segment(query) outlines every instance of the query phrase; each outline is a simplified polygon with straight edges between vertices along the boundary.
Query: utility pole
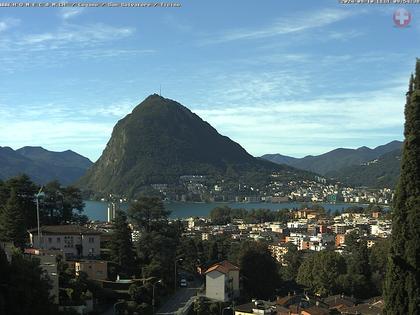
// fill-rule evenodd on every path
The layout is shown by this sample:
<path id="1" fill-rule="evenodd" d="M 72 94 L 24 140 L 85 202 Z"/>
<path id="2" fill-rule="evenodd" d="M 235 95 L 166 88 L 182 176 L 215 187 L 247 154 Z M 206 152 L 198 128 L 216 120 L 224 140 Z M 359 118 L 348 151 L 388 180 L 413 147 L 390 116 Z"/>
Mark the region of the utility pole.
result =
<path id="1" fill-rule="evenodd" d="M 159 280 L 152 285 L 152 311 L 153 315 L 155 314 L 155 285 L 159 283 L 162 283 L 162 280 L 161 279 Z"/>
<path id="2" fill-rule="evenodd" d="M 178 262 L 182 262 L 184 260 L 181 258 L 177 259 L 175 259 L 174 270 L 174 274 L 175 272 L 174 277 L 175 275 L 174 286 L 174 290 L 176 293 L 177 287 L 177 264 Z"/>

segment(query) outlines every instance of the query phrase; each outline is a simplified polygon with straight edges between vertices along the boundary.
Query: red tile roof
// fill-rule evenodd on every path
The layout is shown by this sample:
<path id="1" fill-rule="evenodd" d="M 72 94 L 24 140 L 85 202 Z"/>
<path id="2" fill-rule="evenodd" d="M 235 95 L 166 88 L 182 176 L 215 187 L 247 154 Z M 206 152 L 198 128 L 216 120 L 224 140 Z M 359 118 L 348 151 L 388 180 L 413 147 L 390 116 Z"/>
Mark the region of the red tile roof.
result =
<path id="1" fill-rule="evenodd" d="M 225 260 L 226 261 L 223 261 L 213 265 L 206 270 L 205 274 L 216 270 L 224 274 L 226 274 L 230 271 L 237 270 L 239 271 L 239 267 L 236 266 L 229 262 Z"/>

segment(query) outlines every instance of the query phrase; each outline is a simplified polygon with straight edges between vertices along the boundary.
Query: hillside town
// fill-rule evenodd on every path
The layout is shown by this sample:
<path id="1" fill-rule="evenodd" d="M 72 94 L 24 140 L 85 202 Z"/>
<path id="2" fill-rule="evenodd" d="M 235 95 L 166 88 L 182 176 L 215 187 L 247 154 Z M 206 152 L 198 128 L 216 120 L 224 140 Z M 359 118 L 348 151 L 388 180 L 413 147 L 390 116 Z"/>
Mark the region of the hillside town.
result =
<path id="1" fill-rule="evenodd" d="M 215 180 L 207 176 L 201 175 L 187 175 L 179 176 L 179 184 L 152 184 L 153 193 L 159 196 L 166 201 L 181 201 L 186 202 L 190 201 L 201 202 L 267 202 L 278 203 L 291 201 L 306 202 L 354 203 L 390 205 L 394 195 L 393 189 L 389 188 L 352 187 L 339 183 L 335 183 L 320 176 L 316 176 L 311 180 L 289 180 L 279 173 L 271 173 L 267 182 L 263 182 L 258 185 L 253 185 L 246 182 L 233 183 L 226 180 Z M 106 198 L 101 198 L 102 201 L 116 200 L 126 201 L 128 197 L 117 194 L 111 194 Z"/>
<path id="2" fill-rule="evenodd" d="M 119 301 L 122 306 L 124 301 L 132 299 L 132 291 L 134 287 L 147 285 L 160 280 L 150 276 L 122 278 L 116 271 L 116 264 L 110 257 L 110 243 L 117 232 L 116 221 L 119 211 L 114 204 L 110 204 L 107 222 L 92 221 L 85 224 L 55 225 L 48 225 L 28 230 L 28 243 L 24 250 L 24 255 L 39 259 L 40 266 L 51 281 L 50 296 L 61 311 L 73 311 L 79 314 L 93 314 L 103 307 L 102 303 L 110 300 Z M 287 256 L 290 248 L 309 256 L 311 252 L 332 251 L 344 256 L 347 238 L 353 238 L 357 242 L 363 242 L 368 250 L 391 236 L 391 223 L 386 212 L 380 206 L 373 206 L 368 209 L 358 208 L 328 216 L 322 208 L 313 209 L 283 210 L 284 214 L 282 221 L 269 221 L 251 222 L 246 218 L 236 218 L 225 224 L 216 224 L 219 220 L 218 211 L 235 211 L 230 209 L 214 209 L 208 218 L 192 217 L 182 220 L 168 220 L 169 225 L 181 224 L 183 242 L 197 240 L 205 244 L 215 244 L 221 246 L 250 242 L 263 245 L 280 267 L 287 268 L 288 264 Z M 235 263 L 228 261 L 219 248 L 212 260 L 198 261 L 189 266 L 181 265 L 182 260 L 189 260 L 185 255 L 175 261 L 174 266 L 179 268 L 175 281 L 177 289 L 173 294 L 192 289 L 194 294 L 172 306 L 175 314 L 196 314 L 191 312 L 201 304 L 211 303 L 224 310 L 219 314 L 282 314 L 314 315 L 321 314 L 380 314 L 383 305 L 381 298 L 365 300 L 343 295 L 324 296 L 312 295 L 308 292 L 290 291 L 284 296 L 271 292 L 270 296 L 278 296 L 273 300 L 263 300 L 254 298 L 246 302 L 241 294 L 241 268 Z M 95 283 L 93 292 L 88 289 L 83 290 L 76 296 L 62 293 L 76 289 L 70 284 L 81 279 Z M 137 244 L 145 233 L 136 223 L 129 223 L 130 243 Z M 1 247 L 11 262 L 13 254 L 13 243 L 2 242 Z M 73 280 L 63 281 L 63 271 Z M 152 301 L 157 313 L 162 305 Z M 127 314 L 119 312 L 117 307 L 115 314 Z"/>
<path id="3" fill-rule="evenodd" d="M 291 213 L 292 217 L 290 221 L 284 222 L 244 223 L 244 220 L 236 220 L 232 223 L 224 225 L 212 225 L 211 220 L 203 218 L 190 218 L 186 220 L 187 224 L 187 237 L 198 237 L 205 241 L 220 235 L 227 236 L 234 240 L 241 240 L 250 239 L 256 241 L 263 240 L 269 243 L 269 248 L 272 254 L 279 263 L 283 263 L 282 256 L 287 253 L 287 243 L 295 244 L 298 250 L 304 250 L 319 251 L 327 249 L 333 249 L 339 253 L 345 245 L 345 235 L 353 232 L 357 232 L 361 239 L 366 239 L 368 248 L 372 247 L 376 242 L 385 239 L 391 235 L 391 220 L 383 218 L 384 214 L 379 211 L 375 211 L 370 214 L 358 213 L 342 213 L 332 218 L 327 218 L 319 213 L 317 210 L 307 209 L 301 209 Z"/>

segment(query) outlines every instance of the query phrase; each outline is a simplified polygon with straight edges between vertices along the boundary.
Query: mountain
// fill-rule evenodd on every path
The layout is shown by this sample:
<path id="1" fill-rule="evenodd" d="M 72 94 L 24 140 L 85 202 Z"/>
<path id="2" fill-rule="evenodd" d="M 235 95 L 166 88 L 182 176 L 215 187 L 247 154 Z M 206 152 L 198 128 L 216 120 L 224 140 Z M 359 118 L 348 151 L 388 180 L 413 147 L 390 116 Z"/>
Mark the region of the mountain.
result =
<path id="1" fill-rule="evenodd" d="M 88 159 L 74 152 L 69 150 L 62 152 L 57 152 L 49 151 L 41 147 L 24 147 L 15 151 L 8 147 L 0 147 L 0 179 L 6 180 L 11 177 L 21 174 L 26 174 L 35 182 L 39 184 L 44 184 L 53 180 L 57 180 L 64 185 L 71 184 L 80 178 L 93 163 Z"/>
<path id="2" fill-rule="evenodd" d="M 135 196 L 139 194 L 152 184 L 179 184 L 180 176 L 187 175 L 206 175 L 214 178 L 219 177 L 236 180 L 237 187 L 239 178 L 261 180 L 273 171 L 278 171 L 291 176 L 309 176 L 309 174 L 284 165 L 279 165 L 253 157 L 248 153 L 237 143 L 225 136 L 220 135 L 213 127 L 187 108 L 177 102 L 155 94 L 148 97 L 141 103 L 128 115 L 117 123 L 113 130 L 111 137 L 100 158 L 78 183 L 81 188 L 99 194 L 115 193 L 130 196 Z"/>
<path id="3" fill-rule="evenodd" d="M 49 151 L 41 147 L 34 147 L 26 146 L 15 151 L 25 157 L 42 164 L 47 164 L 53 166 L 69 168 L 82 169 L 87 170 L 93 163 L 89 159 L 73 151 L 68 150 L 61 152 L 57 152 Z"/>
<path id="4" fill-rule="evenodd" d="M 365 186 L 379 188 L 387 187 L 388 188 L 393 188 L 396 186 L 400 173 L 401 153 L 401 149 L 396 149 L 396 150 L 383 154 L 378 158 L 367 162 L 360 165 L 356 165 L 345 167 L 339 170 L 328 173 L 327 176 L 344 183 L 354 186 Z"/>
<path id="5" fill-rule="evenodd" d="M 260 157 L 263 159 L 270 161 L 274 163 L 281 164 L 292 165 L 298 161 L 300 159 L 284 155 L 278 154 L 267 154 Z"/>
<path id="6" fill-rule="evenodd" d="M 297 168 L 314 172 L 324 175 L 334 171 L 338 171 L 343 168 L 354 165 L 360 165 L 364 163 L 378 158 L 386 153 L 396 150 L 401 150 L 402 146 L 402 141 L 393 141 L 387 144 L 379 146 L 373 149 L 364 146 L 357 149 L 353 149 L 339 148 L 317 156 L 307 156 L 303 158 L 294 158 L 277 154 L 267 154 L 261 157 L 262 158 L 277 163 L 277 161 L 281 161 L 286 164 Z"/>

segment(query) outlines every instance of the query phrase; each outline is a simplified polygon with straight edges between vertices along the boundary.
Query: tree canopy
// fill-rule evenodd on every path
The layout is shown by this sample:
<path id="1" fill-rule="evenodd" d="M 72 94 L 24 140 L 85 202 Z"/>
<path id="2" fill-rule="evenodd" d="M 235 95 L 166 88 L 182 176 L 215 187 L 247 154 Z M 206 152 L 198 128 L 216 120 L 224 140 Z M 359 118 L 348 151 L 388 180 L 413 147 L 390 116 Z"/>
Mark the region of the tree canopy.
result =
<path id="1" fill-rule="evenodd" d="M 420 60 L 417 58 L 415 73 L 410 79 L 408 91 L 406 95 L 404 139 L 403 151 L 401 163 L 401 173 L 394 199 L 392 210 L 392 235 L 384 290 L 385 308 L 384 313 L 389 315 L 400 314 L 420 314 L 420 196 Z"/>
<path id="2" fill-rule="evenodd" d="M 50 287 L 49 281 L 40 267 L 37 259 L 26 258 L 21 254 L 14 254 L 10 264 L 6 259 L 4 251 L 0 247 L 0 313 L 9 315 L 32 314 L 43 314 L 47 315 L 58 314 L 52 302 L 52 298 L 49 293 Z"/>
<path id="3" fill-rule="evenodd" d="M 243 285 L 243 295 L 249 298 L 269 299 L 275 295 L 276 289 L 281 286 L 278 267 L 277 263 L 268 250 L 266 244 L 260 243 L 251 244 L 249 243 L 245 243 L 239 255 L 239 263 Z"/>
<path id="4" fill-rule="evenodd" d="M 297 282 L 306 287 L 314 294 L 322 296 L 326 296 L 339 293 L 341 286 L 340 276 L 344 275 L 346 272 L 346 264 L 344 259 L 340 254 L 330 251 L 322 251 L 316 253 L 305 259 L 299 269 L 297 277 Z"/>
<path id="5" fill-rule="evenodd" d="M 154 230 L 158 230 L 162 225 L 162 223 L 166 223 L 167 218 L 171 211 L 166 210 L 160 198 L 154 197 L 140 197 L 138 201 L 132 204 L 129 209 L 128 212 L 131 219 L 136 226 L 138 228 L 145 231 L 150 232 Z"/>
<path id="6" fill-rule="evenodd" d="M 122 271 L 128 275 L 133 271 L 133 265 L 135 260 L 133 247 L 132 240 L 132 232 L 127 222 L 127 216 L 124 211 L 119 210 L 116 212 L 116 216 L 113 222 L 113 227 L 114 227 L 109 246 L 111 251 L 111 259 L 119 265 L 120 271 Z"/>

